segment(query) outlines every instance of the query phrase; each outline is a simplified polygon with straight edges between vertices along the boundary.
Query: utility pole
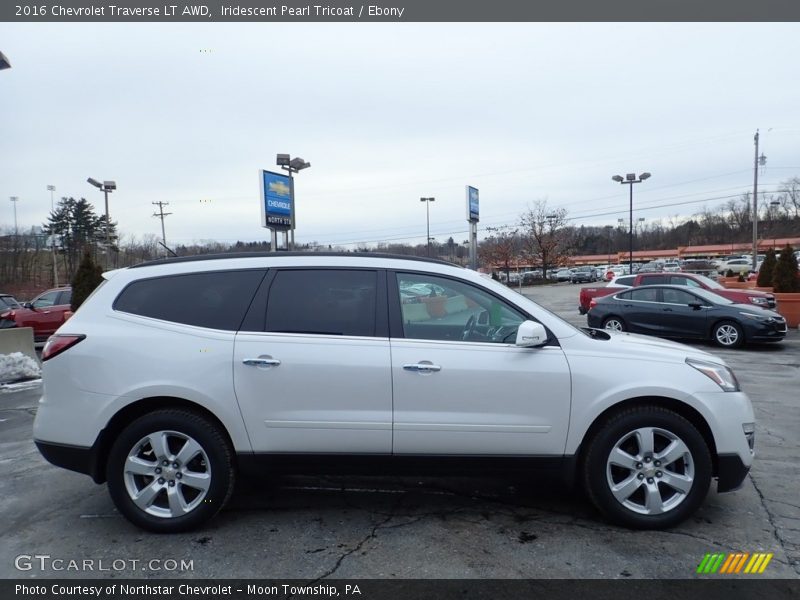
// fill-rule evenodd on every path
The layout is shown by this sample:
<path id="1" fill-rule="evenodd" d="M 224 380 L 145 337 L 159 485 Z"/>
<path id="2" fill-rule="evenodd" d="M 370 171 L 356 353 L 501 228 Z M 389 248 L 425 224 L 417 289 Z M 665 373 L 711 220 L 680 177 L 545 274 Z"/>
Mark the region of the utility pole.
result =
<path id="1" fill-rule="evenodd" d="M 757 198 L 758 180 L 758 167 L 766 165 L 766 157 L 762 154 L 759 158 L 759 132 L 757 128 L 754 138 L 755 151 L 754 166 L 754 180 L 753 203 L 753 230 L 752 253 L 752 268 L 755 272 L 757 268 L 758 242 L 757 232 L 758 212 Z"/>
<path id="2" fill-rule="evenodd" d="M 15 237 L 18 237 L 17 213 L 17 203 L 20 197 L 16 196 L 10 196 L 10 201 L 12 202 L 14 213 L 14 233 Z"/>
<path id="3" fill-rule="evenodd" d="M 54 287 L 58 287 L 58 276 L 57 259 L 55 243 L 55 234 L 51 231 L 50 235 L 51 241 L 51 249 L 53 265 L 53 273 Z M 51 197 L 51 215 L 55 214 L 54 205 L 54 192 L 56 189 L 54 185 L 47 185 L 47 189 L 50 193 Z"/>
<path id="4" fill-rule="evenodd" d="M 170 204 L 167 202 L 157 201 L 159 202 L 152 202 L 153 205 L 159 207 L 159 212 L 154 213 L 153 216 L 161 218 L 162 238 L 162 244 L 166 249 L 167 247 L 165 234 L 164 217 L 171 215 L 173 213 L 164 213 L 163 208 Z"/>

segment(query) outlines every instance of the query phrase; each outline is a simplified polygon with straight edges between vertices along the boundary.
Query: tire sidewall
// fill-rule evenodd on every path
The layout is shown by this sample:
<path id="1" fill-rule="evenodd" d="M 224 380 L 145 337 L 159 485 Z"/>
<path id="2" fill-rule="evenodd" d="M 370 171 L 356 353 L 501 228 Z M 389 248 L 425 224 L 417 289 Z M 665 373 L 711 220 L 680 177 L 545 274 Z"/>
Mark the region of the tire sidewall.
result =
<path id="1" fill-rule="evenodd" d="M 718 346 L 724 348 L 737 348 L 742 346 L 744 342 L 744 332 L 742 326 L 732 321 L 723 321 L 714 325 L 712 332 L 712 341 Z M 723 344 L 717 340 L 717 332 L 719 328 L 726 325 L 736 327 L 738 335 L 736 343 L 728 345 Z"/>
<path id="2" fill-rule="evenodd" d="M 612 315 L 605 318 L 602 323 L 602 328 L 606 330 L 606 325 L 609 321 L 614 320 L 620 323 L 621 329 L 617 330 L 615 329 L 610 331 L 619 331 L 624 332 L 627 330 L 627 326 L 625 322 L 622 318 Z"/>
<path id="3" fill-rule="evenodd" d="M 215 515 L 227 502 L 234 484 L 234 476 L 230 449 L 217 427 L 193 412 L 164 410 L 145 415 L 136 420 L 123 430 L 112 446 L 107 465 L 107 477 L 109 492 L 119 511 L 134 524 L 144 529 L 158 533 L 173 533 L 195 528 Z M 208 458 L 211 484 L 203 502 L 188 514 L 174 518 L 161 518 L 144 512 L 136 506 L 127 491 L 124 479 L 124 465 L 130 451 L 141 439 L 154 432 L 163 430 L 174 431 L 187 435 L 201 445 Z"/>
<path id="4" fill-rule="evenodd" d="M 590 498 L 603 515 L 616 524 L 635 529 L 659 529 L 671 527 L 685 520 L 701 505 L 709 490 L 712 473 L 711 455 L 707 445 L 699 431 L 688 421 L 679 415 L 665 409 L 638 410 L 634 409 L 611 419 L 594 437 L 590 443 L 584 466 L 584 479 Z M 667 430 L 680 438 L 690 450 L 695 473 L 693 486 L 686 498 L 674 509 L 660 515 L 642 515 L 625 508 L 612 494 L 608 485 L 606 472 L 608 456 L 615 444 L 627 433 L 642 427 L 655 427 Z"/>

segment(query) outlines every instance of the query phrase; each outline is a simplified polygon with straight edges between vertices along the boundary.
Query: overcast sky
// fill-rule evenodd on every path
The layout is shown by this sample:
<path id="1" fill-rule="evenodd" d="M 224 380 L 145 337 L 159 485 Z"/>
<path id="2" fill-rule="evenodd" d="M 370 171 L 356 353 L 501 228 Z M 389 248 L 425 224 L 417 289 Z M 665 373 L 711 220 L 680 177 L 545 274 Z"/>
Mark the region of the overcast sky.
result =
<path id="1" fill-rule="evenodd" d="M 87 177 L 116 180 L 119 188 L 110 198 L 111 214 L 123 234 L 161 234 L 151 201 L 168 201 L 167 236 L 169 245 L 207 239 L 226 241 L 268 239 L 260 224 L 258 169 L 275 170 L 275 153 L 297 154 L 313 164 L 296 179 L 297 242 L 339 243 L 383 240 L 424 241 L 426 208 L 418 198 L 431 195 L 431 233 L 441 239 L 466 240 L 465 184 L 480 188 L 481 227 L 513 223 L 529 202 L 545 198 L 552 207 L 564 207 L 576 224 L 613 224 L 628 211 L 627 187 L 610 181 L 613 174 L 650 171 L 653 178 L 635 187 L 635 218 L 655 219 L 689 215 L 752 188 L 754 130 L 761 128 L 761 147 L 769 160 L 760 175 L 760 190 L 777 190 L 781 181 L 800 174 L 800 25 L 793 24 L 184 24 L 0 24 L 0 48 L 13 67 L 0 73 L 0 226 L 14 226 L 10 196 L 17 196 L 20 228 L 44 222 L 51 206 L 47 184 L 56 185 L 58 196 L 86 196 L 103 213 L 102 193 L 85 183 Z"/>

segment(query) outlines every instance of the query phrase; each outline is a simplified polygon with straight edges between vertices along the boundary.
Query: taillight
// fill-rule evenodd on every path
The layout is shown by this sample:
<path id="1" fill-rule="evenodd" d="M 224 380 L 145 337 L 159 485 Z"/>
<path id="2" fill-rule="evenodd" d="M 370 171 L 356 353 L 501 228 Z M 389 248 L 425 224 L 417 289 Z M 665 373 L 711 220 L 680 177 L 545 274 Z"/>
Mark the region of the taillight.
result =
<path id="1" fill-rule="evenodd" d="M 0 313 L 0 318 L 5 319 L 13 320 L 15 317 L 15 311 L 11 310 L 3 313 Z"/>
<path id="2" fill-rule="evenodd" d="M 49 338 L 42 352 L 42 361 L 45 361 L 65 351 L 79 342 L 83 340 L 86 336 L 82 334 L 57 334 L 59 335 L 54 335 Z"/>
<path id="3" fill-rule="evenodd" d="M 590 310 L 595 307 L 596 307 L 597 303 L 595 299 L 591 299 L 590 303 L 589 304 L 589 308 Z"/>

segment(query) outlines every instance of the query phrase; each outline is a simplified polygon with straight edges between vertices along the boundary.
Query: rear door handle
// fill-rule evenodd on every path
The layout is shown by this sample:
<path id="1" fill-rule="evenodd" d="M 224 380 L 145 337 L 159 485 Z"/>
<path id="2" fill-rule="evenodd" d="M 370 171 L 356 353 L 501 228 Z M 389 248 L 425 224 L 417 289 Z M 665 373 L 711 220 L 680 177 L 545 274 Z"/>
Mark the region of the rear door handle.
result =
<path id="1" fill-rule="evenodd" d="M 270 358 L 264 358 L 260 357 L 258 358 L 247 358 L 242 361 L 244 365 L 251 366 L 270 366 L 268 367 L 281 365 L 281 360 Z"/>
<path id="2" fill-rule="evenodd" d="M 414 364 L 406 364 L 402 366 L 404 370 L 420 372 L 436 372 L 441 371 L 441 366 L 436 365 L 428 363 L 418 363 Z"/>

